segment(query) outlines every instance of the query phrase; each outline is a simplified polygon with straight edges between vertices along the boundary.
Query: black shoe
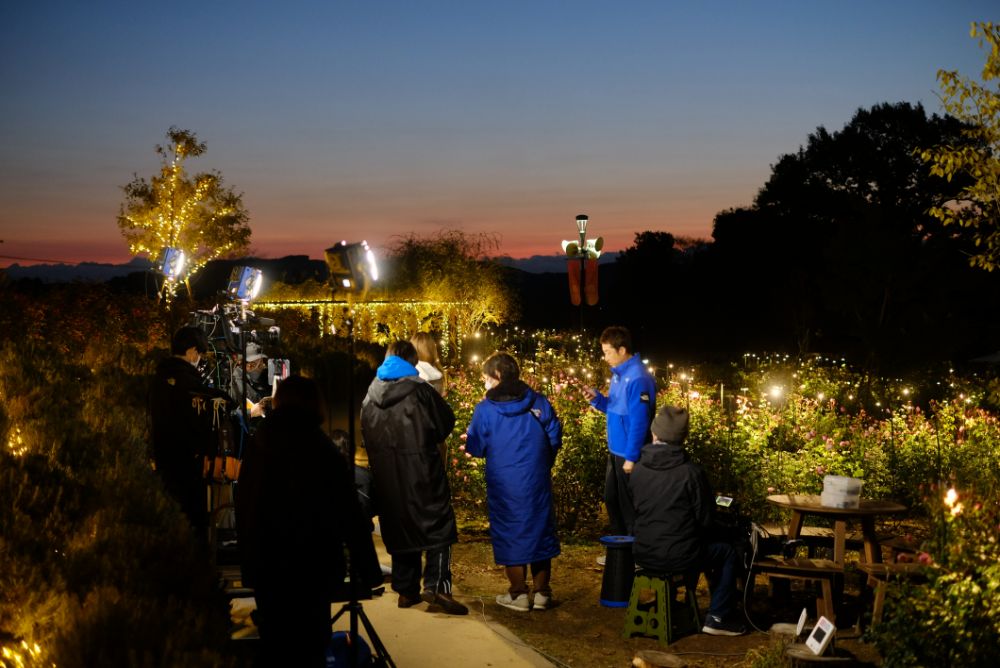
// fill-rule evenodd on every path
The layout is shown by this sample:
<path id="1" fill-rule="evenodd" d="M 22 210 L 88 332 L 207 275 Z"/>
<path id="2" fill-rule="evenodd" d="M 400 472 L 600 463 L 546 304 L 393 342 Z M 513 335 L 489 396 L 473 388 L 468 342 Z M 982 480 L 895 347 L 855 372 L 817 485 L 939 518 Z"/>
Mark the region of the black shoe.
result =
<path id="1" fill-rule="evenodd" d="M 418 597 L 411 597 L 404 594 L 399 594 L 398 599 L 397 606 L 400 608 L 409 608 L 420 603 L 422 598 Z"/>
<path id="2" fill-rule="evenodd" d="M 426 591 L 421 594 L 421 598 L 430 605 L 435 605 L 441 607 L 445 613 L 453 615 L 464 615 L 468 614 L 468 608 L 454 599 L 450 594 L 438 593 Z"/>
<path id="3" fill-rule="evenodd" d="M 703 633 L 720 636 L 739 636 L 746 633 L 746 628 L 742 623 L 735 621 L 724 621 L 719 617 L 712 615 L 707 615 L 702 631 Z"/>

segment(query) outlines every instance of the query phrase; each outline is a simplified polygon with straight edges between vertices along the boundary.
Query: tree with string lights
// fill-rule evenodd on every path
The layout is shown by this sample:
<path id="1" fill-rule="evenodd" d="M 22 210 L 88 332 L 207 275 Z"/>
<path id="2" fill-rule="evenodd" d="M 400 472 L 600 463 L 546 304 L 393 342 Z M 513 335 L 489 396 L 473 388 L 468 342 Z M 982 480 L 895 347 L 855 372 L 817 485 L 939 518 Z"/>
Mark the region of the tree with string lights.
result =
<path id="1" fill-rule="evenodd" d="M 179 249 L 188 258 L 182 272 L 175 280 L 165 280 L 162 292 L 167 301 L 173 297 L 181 280 L 190 289 L 190 279 L 210 261 L 222 258 L 236 257 L 248 249 L 251 233 L 248 223 L 249 215 L 242 201 L 242 194 L 225 185 L 220 171 L 210 171 L 189 175 L 185 167 L 186 160 L 203 154 L 207 147 L 192 131 L 171 127 L 166 134 L 168 143 L 154 147 L 161 160 L 160 172 L 148 180 L 137 175 L 123 187 L 125 199 L 121 205 L 117 221 L 132 254 L 147 254 L 151 258 L 161 258 L 167 248 Z"/>

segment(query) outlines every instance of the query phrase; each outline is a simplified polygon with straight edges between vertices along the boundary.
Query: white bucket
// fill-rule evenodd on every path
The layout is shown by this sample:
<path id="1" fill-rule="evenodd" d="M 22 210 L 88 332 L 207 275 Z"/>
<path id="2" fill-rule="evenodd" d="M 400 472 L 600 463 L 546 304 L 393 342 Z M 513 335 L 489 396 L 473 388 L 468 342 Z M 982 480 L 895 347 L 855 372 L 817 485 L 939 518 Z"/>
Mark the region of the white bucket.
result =
<path id="1" fill-rule="evenodd" d="M 860 494 L 863 480 L 851 477 L 827 475 L 824 479 L 824 487 L 821 496 L 821 504 L 826 507 L 843 508 L 858 508 L 860 503 Z"/>

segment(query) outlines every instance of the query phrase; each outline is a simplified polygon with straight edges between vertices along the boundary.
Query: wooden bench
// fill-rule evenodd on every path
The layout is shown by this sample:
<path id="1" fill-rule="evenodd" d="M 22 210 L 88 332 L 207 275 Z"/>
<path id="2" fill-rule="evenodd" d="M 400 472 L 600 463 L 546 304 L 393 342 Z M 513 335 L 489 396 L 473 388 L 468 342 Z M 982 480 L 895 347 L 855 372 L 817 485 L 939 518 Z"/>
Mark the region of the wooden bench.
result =
<path id="1" fill-rule="evenodd" d="M 886 587 L 891 580 L 899 581 L 903 580 L 920 581 L 925 580 L 924 565 L 912 563 L 886 563 L 872 564 L 862 563 L 857 567 L 868 576 L 868 585 L 874 584 L 874 601 L 871 624 L 873 628 L 881 621 L 884 604 Z"/>
<path id="2" fill-rule="evenodd" d="M 829 527 L 803 526 L 798 538 L 806 548 L 809 558 L 815 557 L 816 548 L 825 548 L 832 549 L 834 542 L 834 529 Z M 878 536 L 880 544 L 893 550 L 893 561 L 898 551 L 907 551 L 906 544 L 895 534 L 885 533 Z M 864 551 L 864 537 L 862 531 L 855 531 L 846 536 L 845 548 L 859 552 L 862 562 L 865 558 Z M 787 537 L 787 526 L 768 524 L 762 527 L 773 537 L 781 539 Z"/>
<path id="3" fill-rule="evenodd" d="M 750 579 L 752 583 L 754 575 L 759 573 L 775 578 L 808 582 L 818 582 L 821 587 L 821 595 L 817 599 L 817 615 L 826 616 L 832 623 L 836 620 L 834 591 L 842 591 L 842 583 L 838 584 L 844 573 L 844 567 L 830 560 L 802 558 L 763 557 L 756 560 L 751 567 Z"/>

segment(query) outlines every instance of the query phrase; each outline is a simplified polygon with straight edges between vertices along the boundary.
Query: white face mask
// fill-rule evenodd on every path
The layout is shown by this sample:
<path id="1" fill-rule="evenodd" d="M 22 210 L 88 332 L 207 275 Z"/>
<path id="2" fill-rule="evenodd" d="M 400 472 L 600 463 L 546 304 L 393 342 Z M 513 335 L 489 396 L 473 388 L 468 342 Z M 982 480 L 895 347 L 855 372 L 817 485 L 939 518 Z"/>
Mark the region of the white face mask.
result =
<path id="1" fill-rule="evenodd" d="M 487 391 L 492 389 L 497 386 L 499 382 L 497 379 L 487 376 L 484 380 L 485 386 Z"/>

